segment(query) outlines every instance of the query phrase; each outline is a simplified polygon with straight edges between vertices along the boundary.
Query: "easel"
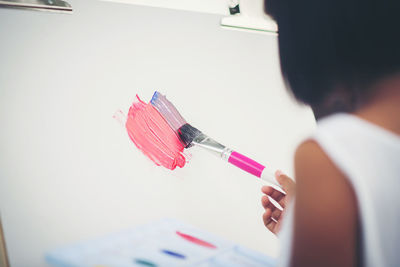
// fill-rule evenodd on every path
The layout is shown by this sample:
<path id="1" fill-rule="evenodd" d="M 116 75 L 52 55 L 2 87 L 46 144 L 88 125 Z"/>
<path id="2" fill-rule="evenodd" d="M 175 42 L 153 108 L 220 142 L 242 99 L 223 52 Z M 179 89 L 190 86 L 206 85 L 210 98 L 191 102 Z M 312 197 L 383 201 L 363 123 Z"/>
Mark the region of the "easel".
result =
<path id="1" fill-rule="evenodd" d="M 6 248 L 4 235 L 2 225 L 0 219 L 0 267 L 9 267 L 9 265 Z"/>

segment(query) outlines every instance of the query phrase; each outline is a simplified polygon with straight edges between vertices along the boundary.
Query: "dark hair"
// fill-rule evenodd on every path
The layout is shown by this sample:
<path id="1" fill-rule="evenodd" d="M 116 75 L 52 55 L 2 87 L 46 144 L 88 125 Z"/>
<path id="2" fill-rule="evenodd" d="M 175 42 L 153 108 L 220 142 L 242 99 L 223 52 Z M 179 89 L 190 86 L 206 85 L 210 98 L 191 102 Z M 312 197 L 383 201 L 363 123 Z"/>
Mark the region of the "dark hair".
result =
<path id="1" fill-rule="evenodd" d="M 279 28 L 279 47 L 282 73 L 290 89 L 298 100 L 310 105 L 315 109 L 323 110 L 322 106 L 329 106 L 330 111 L 321 111 L 321 113 L 328 113 L 338 111 L 349 111 L 354 110 L 360 101 L 368 95 L 372 84 L 400 70 L 400 0 L 265 0 L 265 11 L 276 20 Z"/>

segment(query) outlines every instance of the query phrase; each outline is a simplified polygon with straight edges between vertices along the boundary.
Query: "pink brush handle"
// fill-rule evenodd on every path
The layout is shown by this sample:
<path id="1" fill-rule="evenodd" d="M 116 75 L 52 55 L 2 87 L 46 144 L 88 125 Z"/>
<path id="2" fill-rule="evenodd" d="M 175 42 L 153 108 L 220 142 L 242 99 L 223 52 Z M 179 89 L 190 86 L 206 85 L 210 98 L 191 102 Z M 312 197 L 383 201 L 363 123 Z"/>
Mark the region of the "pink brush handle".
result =
<path id="1" fill-rule="evenodd" d="M 277 182 L 273 174 L 270 170 L 267 170 L 265 166 L 241 154 L 237 152 L 233 151 L 230 156 L 228 160 L 228 162 L 245 171 L 264 180 L 274 184 L 280 186 Z"/>

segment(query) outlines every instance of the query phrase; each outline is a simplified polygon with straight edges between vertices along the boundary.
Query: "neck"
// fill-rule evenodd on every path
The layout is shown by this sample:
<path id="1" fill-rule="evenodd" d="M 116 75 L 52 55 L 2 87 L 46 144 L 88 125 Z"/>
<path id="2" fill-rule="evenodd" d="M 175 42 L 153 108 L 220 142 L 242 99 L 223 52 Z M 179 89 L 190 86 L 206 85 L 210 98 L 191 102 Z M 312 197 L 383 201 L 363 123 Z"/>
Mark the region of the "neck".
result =
<path id="1" fill-rule="evenodd" d="M 400 135 L 400 74 L 397 74 L 381 81 L 374 85 L 372 90 L 374 93 L 370 99 L 361 108 L 357 110 L 354 114 L 366 120 L 384 128 L 396 134 Z"/>

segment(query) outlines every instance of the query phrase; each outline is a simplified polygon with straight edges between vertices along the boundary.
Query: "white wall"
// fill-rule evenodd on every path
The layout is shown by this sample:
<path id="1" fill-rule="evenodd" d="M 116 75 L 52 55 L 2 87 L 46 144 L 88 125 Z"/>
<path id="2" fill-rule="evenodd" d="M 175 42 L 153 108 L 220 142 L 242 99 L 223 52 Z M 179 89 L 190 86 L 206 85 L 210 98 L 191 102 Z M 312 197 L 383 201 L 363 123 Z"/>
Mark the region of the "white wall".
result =
<path id="1" fill-rule="evenodd" d="M 229 10 L 228 6 L 229 2 L 228 0 L 103 0 L 107 1 L 123 3 L 138 5 L 141 5 L 155 7 L 159 7 L 180 10 L 192 11 L 197 12 L 214 14 L 229 15 Z"/>

